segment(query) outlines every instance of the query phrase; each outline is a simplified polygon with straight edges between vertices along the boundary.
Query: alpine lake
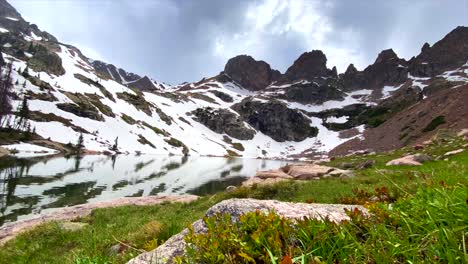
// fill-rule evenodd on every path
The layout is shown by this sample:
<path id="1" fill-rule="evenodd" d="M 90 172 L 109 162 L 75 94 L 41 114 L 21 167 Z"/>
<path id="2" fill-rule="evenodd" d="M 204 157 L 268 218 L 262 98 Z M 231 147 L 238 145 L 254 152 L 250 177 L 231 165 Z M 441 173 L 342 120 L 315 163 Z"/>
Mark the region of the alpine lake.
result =
<path id="1" fill-rule="evenodd" d="M 18 158 L 10 156 L 0 158 L 0 226 L 15 221 L 29 218 L 42 213 L 47 213 L 60 208 L 76 205 L 109 200 L 124 197 L 136 197 L 166 194 L 185 194 L 206 195 L 211 194 L 224 190 L 229 186 L 239 186 L 248 177 L 253 177 L 258 170 L 274 169 L 286 165 L 292 161 L 214 157 L 184 156 L 134 155 L 118 155 L 114 156 L 98 155 L 86 155 L 81 157 L 48 156 L 29 158 Z"/>

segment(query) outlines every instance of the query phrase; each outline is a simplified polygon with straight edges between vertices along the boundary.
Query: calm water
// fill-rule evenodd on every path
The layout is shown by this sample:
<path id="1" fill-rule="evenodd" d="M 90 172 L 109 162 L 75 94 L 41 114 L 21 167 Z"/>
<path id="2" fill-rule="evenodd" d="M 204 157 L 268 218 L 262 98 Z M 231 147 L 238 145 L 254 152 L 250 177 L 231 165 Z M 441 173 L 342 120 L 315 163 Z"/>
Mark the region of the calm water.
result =
<path id="1" fill-rule="evenodd" d="M 25 159 L 4 158 L 0 159 L 0 225 L 29 217 L 42 212 L 47 212 L 57 208 L 123 197 L 131 197 L 164 194 L 183 194 L 187 193 L 199 195 L 209 194 L 224 189 L 230 185 L 239 185 L 247 177 L 253 176 L 257 170 L 271 169 L 286 165 L 285 161 L 207 157 L 153 156 L 144 156 L 121 155 L 115 157 L 91 155 L 80 158 L 66 158 L 62 157 Z"/>

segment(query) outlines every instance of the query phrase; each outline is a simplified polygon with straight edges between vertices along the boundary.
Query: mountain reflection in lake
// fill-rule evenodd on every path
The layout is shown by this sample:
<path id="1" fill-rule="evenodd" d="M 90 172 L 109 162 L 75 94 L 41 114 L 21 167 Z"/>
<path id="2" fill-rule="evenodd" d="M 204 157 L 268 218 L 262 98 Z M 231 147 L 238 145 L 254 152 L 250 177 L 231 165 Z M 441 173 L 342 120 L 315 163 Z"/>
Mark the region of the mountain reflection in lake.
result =
<path id="1" fill-rule="evenodd" d="M 18 159 L 10 157 L 0 159 L 0 225 L 10 222 L 30 217 L 35 214 L 48 211 L 52 208 L 57 208 L 123 197 L 130 197 L 163 194 L 180 194 L 189 193 L 199 195 L 210 194 L 224 189 L 230 185 L 240 185 L 244 178 L 252 176 L 259 170 L 271 169 L 286 165 L 286 161 L 247 159 L 239 159 L 215 157 L 145 156 L 120 155 L 112 157 L 100 155 L 89 155 L 81 158 L 72 157 L 68 158 L 63 157 L 24 159 Z"/>

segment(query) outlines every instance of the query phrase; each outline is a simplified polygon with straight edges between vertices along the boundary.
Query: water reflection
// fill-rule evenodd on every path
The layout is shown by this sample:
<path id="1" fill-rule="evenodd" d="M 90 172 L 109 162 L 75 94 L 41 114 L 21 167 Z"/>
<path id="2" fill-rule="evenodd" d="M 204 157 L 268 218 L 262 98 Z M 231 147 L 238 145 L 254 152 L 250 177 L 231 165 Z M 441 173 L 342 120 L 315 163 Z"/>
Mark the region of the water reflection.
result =
<path id="1" fill-rule="evenodd" d="M 287 163 L 282 161 L 209 157 L 193 157 L 141 155 L 137 156 L 128 155 L 110 156 L 93 155 L 80 157 L 41 157 L 29 159 L 17 159 L 10 157 L 0 158 L 0 225 L 21 219 L 56 208 L 123 197 L 133 197 L 162 194 L 181 194 L 188 193 L 200 195 L 210 194 L 224 189 L 230 185 L 238 185 L 247 177 L 254 175 L 256 171 L 283 166 Z"/>

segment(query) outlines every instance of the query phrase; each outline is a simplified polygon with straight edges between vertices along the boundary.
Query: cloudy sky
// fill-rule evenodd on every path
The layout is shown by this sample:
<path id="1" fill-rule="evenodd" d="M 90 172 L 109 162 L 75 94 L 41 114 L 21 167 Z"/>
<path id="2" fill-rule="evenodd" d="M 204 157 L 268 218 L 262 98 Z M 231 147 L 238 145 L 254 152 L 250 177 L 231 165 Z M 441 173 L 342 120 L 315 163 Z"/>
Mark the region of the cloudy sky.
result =
<path id="1" fill-rule="evenodd" d="M 130 71 L 174 84 L 186 81 L 195 81 L 207 76 L 212 76 L 220 72 L 229 58 L 241 54 L 248 54 L 259 60 L 264 60 L 283 73 L 301 53 L 315 49 L 322 49 L 328 57 L 327 67 L 337 66 L 339 72 L 344 71 L 349 63 L 353 63 L 361 70 L 374 60 L 382 49 L 393 48 L 400 57 L 409 58 L 418 53 L 424 42 L 434 43 L 458 25 L 468 25 L 468 0 L 360 0 L 356 1 L 342 0 L 255 0 L 248 1 L 214 0 L 7 0 L 22 14 L 24 18 L 56 36 L 60 41 L 77 46 L 90 58 L 104 60 Z"/>

